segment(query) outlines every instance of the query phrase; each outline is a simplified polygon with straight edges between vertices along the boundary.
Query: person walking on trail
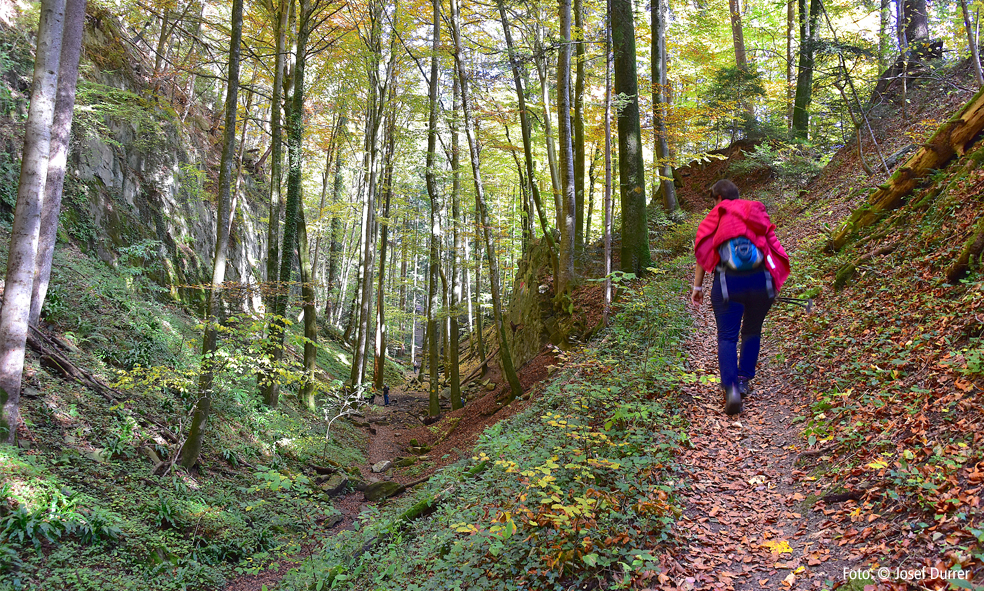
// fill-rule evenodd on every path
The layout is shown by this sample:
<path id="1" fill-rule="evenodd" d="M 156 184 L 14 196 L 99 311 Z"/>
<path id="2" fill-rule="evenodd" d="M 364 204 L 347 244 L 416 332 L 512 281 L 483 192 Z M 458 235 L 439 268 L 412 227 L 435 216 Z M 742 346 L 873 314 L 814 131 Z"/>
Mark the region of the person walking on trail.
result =
<path id="1" fill-rule="evenodd" d="M 705 273 L 715 272 L 710 295 L 716 321 L 718 340 L 718 356 L 721 384 L 725 394 L 725 412 L 729 415 L 739 414 L 742 409 L 742 399 L 749 393 L 749 381 L 754 378 L 760 347 L 762 325 L 775 297 L 790 272 L 789 258 L 775 235 L 775 229 L 762 202 L 740 199 L 738 187 L 727 179 L 716 182 L 710 190 L 715 205 L 697 228 L 694 250 L 697 263 L 690 302 L 697 307 L 703 302 L 703 284 Z M 739 335 L 741 339 L 740 357 L 738 349 Z"/>

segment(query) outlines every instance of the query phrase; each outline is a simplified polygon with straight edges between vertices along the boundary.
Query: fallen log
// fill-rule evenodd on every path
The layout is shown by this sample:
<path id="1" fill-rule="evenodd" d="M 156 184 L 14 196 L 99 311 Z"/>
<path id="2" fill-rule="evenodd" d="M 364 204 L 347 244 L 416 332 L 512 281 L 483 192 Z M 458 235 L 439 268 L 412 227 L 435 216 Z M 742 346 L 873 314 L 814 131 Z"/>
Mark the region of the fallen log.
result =
<path id="1" fill-rule="evenodd" d="M 830 239 L 827 247 L 833 251 L 840 250 L 859 229 L 870 226 L 880 219 L 885 212 L 898 208 L 909 194 L 928 176 L 948 162 L 954 155 L 963 156 L 984 127 L 984 89 L 982 89 L 954 116 L 942 124 L 934 134 L 885 184 L 881 185 L 870 195 L 867 203 L 854 211 L 850 217 Z"/>

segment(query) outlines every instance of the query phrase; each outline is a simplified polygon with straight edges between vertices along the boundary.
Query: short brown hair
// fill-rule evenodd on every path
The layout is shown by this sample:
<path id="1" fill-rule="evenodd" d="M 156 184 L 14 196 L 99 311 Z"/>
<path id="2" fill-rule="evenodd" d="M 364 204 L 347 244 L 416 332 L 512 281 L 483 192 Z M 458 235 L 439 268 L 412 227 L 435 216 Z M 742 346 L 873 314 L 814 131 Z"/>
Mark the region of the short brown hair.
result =
<path id="1" fill-rule="evenodd" d="M 727 179 L 717 181 L 711 188 L 710 193 L 712 199 L 720 198 L 724 200 L 732 200 L 739 199 L 739 189 L 733 182 Z"/>

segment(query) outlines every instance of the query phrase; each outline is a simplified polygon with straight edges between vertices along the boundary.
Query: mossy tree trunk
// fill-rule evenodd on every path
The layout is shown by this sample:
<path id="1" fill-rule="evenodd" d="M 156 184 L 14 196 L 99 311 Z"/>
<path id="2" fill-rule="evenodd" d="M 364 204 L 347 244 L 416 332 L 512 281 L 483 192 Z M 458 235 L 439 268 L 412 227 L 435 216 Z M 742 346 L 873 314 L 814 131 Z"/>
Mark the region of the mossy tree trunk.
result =
<path id="1" fill-rule="evenodd" d="M 963 155 L 984 127 L 984 89 L 981 89 L 956 115 L 941 125 L 931 138 L 911 157 L 905 165 L 895 172 L 885 184 L 881 185 L 870 195 L 866 204 L 854 211 L 850 217 L 831 238 L 828 245 L 833 250 L 840 250 L 858 230 L 874 224 L 888 211 L 898 208 L 904 200 L 925 177 L 941 167 L 955 155 Z"/>
<path id="2" fill-rule="evenodd" d="M 614 92 L 626 101 L 617 114 L 618 128 L 618 161 L 621 210 L 621 271 L 643 275 L 652 263 L 649 244 L 645 191 L 645 171 L 643 159 L 639 111 L 635 34 L 631 0 L 612 0 L 610 13 L 614 58 Z"/>
<path id="3" fill-rule="evenodd" d="M 432 4 L 433 16 L 431 65 L 429 83 L 429 114 L 425 180 L 430 203 L 430 220 L 429 277 L 426 334 L 425 339 L 429 369 L 429 414 L 434 417 L 440 413 L 439 396 L 438 331 L 436 313 L 440 303 L 438 291 L 440 262 L 439 249 L 440 224 L 438 218 L 439 198 L 435 166 L 436 162 L 438 109 L 439 58 L 441 26 L 441 0 L 433 0 Z"/>
<path id="4" fill-rule="evenodd" d="M 207 295 L 207 313 L 203 342 L 201 372 L 199 382 L 199 397 L 195 405 L 188 437 L 181 451 L 181 465 L 187 469 L 192 467 L 198 460 L 203 444 L 205 428 L 212 403 L 219 316 L 221 304 L 221 287 L 224 280 L 229 236 L 233 213 L 231 209 L 231 198 L 232 170 L 235 152 L 241 45 L 243 18 L 243 0 L 234 0 L 232 10 L 232 20 L 225 108 L 225 124 L 218 187 L 217 237 L 215 249 L 211 287 Z"/>

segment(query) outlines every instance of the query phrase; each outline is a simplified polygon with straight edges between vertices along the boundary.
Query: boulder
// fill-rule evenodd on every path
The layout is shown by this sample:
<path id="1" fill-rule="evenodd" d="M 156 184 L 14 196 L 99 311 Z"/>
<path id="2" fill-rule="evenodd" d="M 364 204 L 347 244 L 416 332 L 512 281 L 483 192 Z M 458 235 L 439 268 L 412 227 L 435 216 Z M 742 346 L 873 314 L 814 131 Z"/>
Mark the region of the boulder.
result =
<path id="1" fill-rule="evenodd" d="M 405 486 L 392 481 L 384 481 L 371 484 L 364 490 L 364 496 L 366 501 L 373 502 L 385 499 L 401 493 L 405 490 Z"/>
<path id="2" fill-rule="evenodd" d="M 392 462 L 388 460 L 383 460 L 373 465 L 371 469 L 373 473 L 381 473 L 386 471 L 392 466 Z"/>
<path id="3" fill-rule="evenodd" d="M 349 483 L 349 479 L 343 473 L 335 473 L 328 477 L 328 478 L 324 483 L 320 484 L 319 488 L 331 497 L 341 494 Z"/>
<path id="4" fill-rule="evenodd" d="M 406 457 L 404 458 L 397 458 L 394 463 L 394 466 L 402 468 L 411 466 L 417 463 L 418 457 Z"/>

